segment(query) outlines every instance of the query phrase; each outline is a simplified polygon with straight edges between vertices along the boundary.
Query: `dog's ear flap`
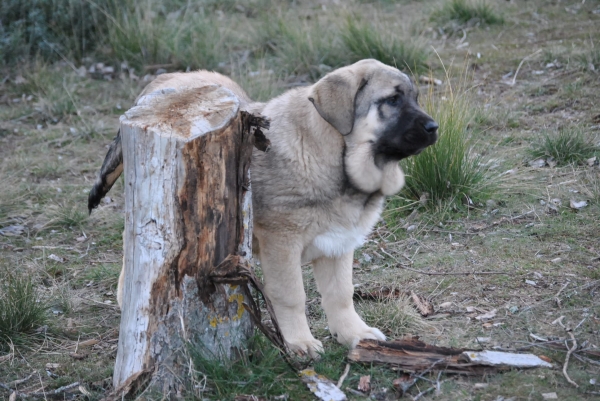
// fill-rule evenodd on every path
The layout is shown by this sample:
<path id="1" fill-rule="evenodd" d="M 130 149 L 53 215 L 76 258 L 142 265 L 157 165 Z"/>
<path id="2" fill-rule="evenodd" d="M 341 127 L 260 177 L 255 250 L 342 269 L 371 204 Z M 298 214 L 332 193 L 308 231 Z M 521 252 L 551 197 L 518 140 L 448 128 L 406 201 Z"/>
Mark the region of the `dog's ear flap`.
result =
<path id="1" fill-rule="evenodd" d="M 352 131 L 355 117 L 355 98 L 360 89 L 366 84 L 366 80 L 350 71 L 346 70 L 339 70 L 326 76 L 313 85 L 309 98 L 315 107 L 320 116 L 335 128 L 343 135 L 347 135 Z"/>

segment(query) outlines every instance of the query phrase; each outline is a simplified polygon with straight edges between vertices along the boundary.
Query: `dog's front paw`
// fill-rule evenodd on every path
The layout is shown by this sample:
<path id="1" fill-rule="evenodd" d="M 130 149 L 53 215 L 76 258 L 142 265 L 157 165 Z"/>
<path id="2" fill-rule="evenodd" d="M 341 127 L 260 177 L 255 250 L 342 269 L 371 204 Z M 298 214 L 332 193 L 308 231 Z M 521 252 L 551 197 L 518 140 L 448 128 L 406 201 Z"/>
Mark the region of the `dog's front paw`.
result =
<path id="1" fill-rule="evenodd" d="M 332 334 L 336 336 L 338 342 L 347 346 L 353 349 L 362 339 L 371 339 L 385 341 L 387 337 L 378 329 L 367 325 L 356 315 L 353 319 L 349 319 L 343 322 L 339 322 L 335 327 L 331 327 Z"/>
<path id="2" fill-rule="evenodd" d="M 290 351 L 298 355 L 303 357 L 308 355 L 311 358 L 317 360 L 320 358 L 320 354 L 323 353 L 323 347 L 322 342 L 314 338 L 308 339 L 297 339 L 290 341 L 286 341 L 287 344 Z"/>

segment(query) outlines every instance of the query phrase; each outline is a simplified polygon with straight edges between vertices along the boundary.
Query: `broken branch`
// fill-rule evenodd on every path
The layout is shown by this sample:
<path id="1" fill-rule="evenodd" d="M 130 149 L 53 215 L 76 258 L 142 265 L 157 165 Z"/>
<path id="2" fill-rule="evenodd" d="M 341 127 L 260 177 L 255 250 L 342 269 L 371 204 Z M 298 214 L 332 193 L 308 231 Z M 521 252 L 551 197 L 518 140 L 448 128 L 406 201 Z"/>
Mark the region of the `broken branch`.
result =
<path id="1" fill-rule="evenodd" d="M 570 378 L 567 372 L 567 369 L 570 357 L 573 352 L 577 347 L 577 342 L 572 332 L 568 332 L 570 336 L 573 343 L 573 344 L 571 348 L 569 348 L 567 343 L 565 339 L 565 345 L 567 346 L 568 350 L 563 367 L 563 374 L 568 382 L 577 388 L 580 386 Z"/>
<path id="2" fill-rule="evenodd" d="M 403 269 L 415 272 L 421 274 L 432 276 L 439 276 L 452 275 L 459 276 L 466 275 L 464 276 L 473 275 L 507 275 L 513 273 L 507 272 L 492 271 L 482 272 L 447 272 L 449 273 L 443 272 L 428 272 L 420 270 L 407 267 L 402 264 L 397 265 Z"/>

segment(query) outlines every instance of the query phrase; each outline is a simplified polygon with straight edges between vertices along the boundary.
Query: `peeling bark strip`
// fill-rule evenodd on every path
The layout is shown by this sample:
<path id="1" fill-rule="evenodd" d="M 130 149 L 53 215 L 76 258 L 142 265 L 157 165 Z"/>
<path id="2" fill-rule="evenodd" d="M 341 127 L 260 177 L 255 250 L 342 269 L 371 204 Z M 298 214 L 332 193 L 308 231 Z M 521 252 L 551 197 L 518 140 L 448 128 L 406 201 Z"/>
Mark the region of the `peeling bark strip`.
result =
<path id="1" fill-rule="evenodd" d="M 245 285 L 215 284 L 211 278 L 217 267 L 230 255 L 251 256 L 251 207 L 248 170 L 254 139 L 253 124 L 263 147 L 268 147 L 268 140 L 259 132 L 260 126 L 269 125 L 264 120 L 239 110 L 239 100 L 228 90 L 215 84 L 197 88 L 180 90 L 162 90 L 147 95 L 121 118 L 121 129 L 125 177 L 124 290 L 119 342 L 113 382 L 117 398 L 131 389 L 160 394 L 160 398 L 174 398 L 190 388 L 190 345 L 216 359 L 233 357 L 252 333 L 252 322 L 243 305 L 249 301 Z"/>

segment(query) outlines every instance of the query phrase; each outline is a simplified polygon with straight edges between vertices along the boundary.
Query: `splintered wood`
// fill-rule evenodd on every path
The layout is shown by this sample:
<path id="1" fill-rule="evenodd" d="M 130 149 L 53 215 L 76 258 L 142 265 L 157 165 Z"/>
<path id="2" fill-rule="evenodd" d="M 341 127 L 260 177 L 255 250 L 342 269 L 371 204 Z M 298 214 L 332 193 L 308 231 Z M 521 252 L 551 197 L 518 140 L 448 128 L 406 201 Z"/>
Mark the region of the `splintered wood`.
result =
<path id="1" fill-rule="evenodd" d="M 427 370 L 442 370 L 447 373 L 478 374 L 513 368 L 552 367 L 549 363 L 532 354 L 524 354 L 490 351 L 477 351 L 455 348 L 440 347 L 424 343 L 416 337 L 409 337 L 400 340 L 390 341 L 362 340 L 355 349 L 350 351 L 348 357 L 350 361 L 368 363 L 382 363 L 394 365 L 406 372 L 421 372 Z"/>

